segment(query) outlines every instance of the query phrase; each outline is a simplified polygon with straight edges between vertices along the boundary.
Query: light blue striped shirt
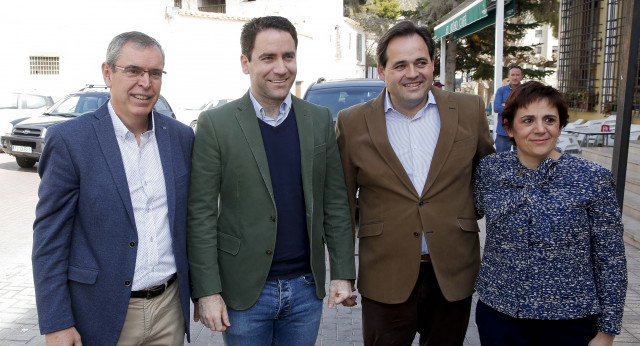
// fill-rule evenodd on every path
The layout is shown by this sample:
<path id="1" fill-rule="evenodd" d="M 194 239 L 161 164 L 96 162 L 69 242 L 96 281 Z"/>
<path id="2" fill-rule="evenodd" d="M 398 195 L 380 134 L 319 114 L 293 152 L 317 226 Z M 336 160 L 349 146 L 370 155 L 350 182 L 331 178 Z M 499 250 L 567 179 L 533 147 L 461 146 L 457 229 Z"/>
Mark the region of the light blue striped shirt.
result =
<path id="1" fill-rule="evenodd" d="M 385 116 L 389 141 L 395 153 L 412 183 L 418 195 L 421 196 L 423 191 L 439 135 L 441 126 L 439 114 L 433 94 L 430 90 L 427 102 L 423 108 L 419 110 L 415 116 L 411 118 L 397 111 L 393 106 L 387 90 L 385 100 Z M 425 237 L 423 231 L 422 240 L 422 253 L 427 254 L 428 250 Z"/>
<path id="2" fill-rule="evenodd" d="M 278 117 L 274 119 L 266 115 L 264 109 L 250 91 L 249 95 L 255 110 L 256 116 L 267 124 L 271 126 L 275 127 L 282 123 L 287 117 L 289 113 L 291 108 L 291 104 L 292 100 L 291 93 L 288 93 L 285 99 L 281 105 Z"/>

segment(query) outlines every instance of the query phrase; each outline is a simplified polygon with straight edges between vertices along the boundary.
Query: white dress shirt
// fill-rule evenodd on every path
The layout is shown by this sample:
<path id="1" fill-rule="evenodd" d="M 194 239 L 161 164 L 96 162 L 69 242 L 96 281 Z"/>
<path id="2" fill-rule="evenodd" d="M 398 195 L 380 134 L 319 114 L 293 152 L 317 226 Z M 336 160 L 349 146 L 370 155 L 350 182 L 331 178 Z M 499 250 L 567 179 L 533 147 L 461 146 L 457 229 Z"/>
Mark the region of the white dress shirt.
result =
<path id="1" fill-rule="evenodd" d="M 155 116 L 152 111 L 149 127 L 140 137 L 140 145 L 138 145 L 135 135 L 129 131 L 117 115 L 109 100 L 108 107 L 122 157 L 131 198 L 138 237 L 137 250 L 137 256 L 132 287 L 133 291 L 140 290 L 166 282 L 177 271 L 172 246 L 172 240 L 169 223 L 167 197 L 164 175 L 154 129 Z"/>
<path id="2" fill-rule="evenodd" d="M 249 94 L 257 117 L 264 122 L 269 125 L 275 127 L 282 123 L 287 117 L 289 113 L 292 106 L 291 105 L 292 100 L 291 93 L 288 93 L 285 99 L 281 105 L 279 111 L 278 118 L 274 119 L 266 115 L 264 109 L 250 91 Z"/>
<path id="3" fill-rule="evenodd" d="M 418 195 L 421 196 L 424 188 L 439 135 L 441 126 L 439 114 L 433 94 L 429 90 L 427 103 L 417 113 L 412 119 L 394 109 L 387 90 L 385 97 L 385 116 L 389 141 L 395 153 L 412 183 Z M 428 250 L 424 233 L 422 231 L 422 253 L 427 254 Z"/>

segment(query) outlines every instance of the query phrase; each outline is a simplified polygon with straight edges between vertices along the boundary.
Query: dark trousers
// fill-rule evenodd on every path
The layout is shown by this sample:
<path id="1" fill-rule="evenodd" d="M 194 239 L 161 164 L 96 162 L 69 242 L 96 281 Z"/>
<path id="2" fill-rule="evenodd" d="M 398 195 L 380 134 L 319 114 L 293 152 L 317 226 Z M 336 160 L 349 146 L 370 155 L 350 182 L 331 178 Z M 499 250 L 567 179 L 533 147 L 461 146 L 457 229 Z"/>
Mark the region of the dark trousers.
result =
<path id="1" fill-rule="evenodd" d="M 576 319 L 554 320 L 526 319 L 515 318 L 498 311 L 478 300 L 476 308 L 476 318 L 481 344 L 485 346 L 497 345 L 504 346 L 516 345 L 521 346 L 529 345 L 560 346 L 586 346 L 597 333 L 597 315 Z"/>
<path id="2" fill-rule="evenodd" d="M 416 333 L 420 333 L 420 345 L 463 345 L 470 315 L 471 303 L 471 297 L 455 302 L 448 302 L 442 294 L 436 279 L 431 262 L 421 262 L 418 280 L 410 296 L 406 302 L 398 304 L 385 304 L 362 297 L 363 331 L 364 345 L 411 345 Z"/>

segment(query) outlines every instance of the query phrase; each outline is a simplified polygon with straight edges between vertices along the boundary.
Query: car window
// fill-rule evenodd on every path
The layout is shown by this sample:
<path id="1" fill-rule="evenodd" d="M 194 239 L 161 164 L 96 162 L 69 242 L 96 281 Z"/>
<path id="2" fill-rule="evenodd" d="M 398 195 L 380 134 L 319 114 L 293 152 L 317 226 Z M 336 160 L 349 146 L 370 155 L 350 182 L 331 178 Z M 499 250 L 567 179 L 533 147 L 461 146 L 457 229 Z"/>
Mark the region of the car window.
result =
<path id="1" fill-rule="evenodd" d="M 42 96 L 35 95 L 23 94 L 22 99 L 23 97 L 23 103 L 26 103 L 26 108 L 31 109 L 36 109 L 44 107 L 47 105 L 46 98 Z"/>
<path id="2" fill-rule="evenodd" d="M 82 95 L 72 95 L 54 105 L 49 112 L 50 115 L 65 115 L 78 116 L 93 111 L 97 109 L 108 100 L 108 94 L 102 95 Z"/>
<path id="3" fill-rule="evenodd" d="M 171 110 L 169 105 L 167 102 L 163 97 L 159 97 L 155 105 L 154 104 L 154 109 L 158 112 L 166 115 L 170 115 L 171 114 Z"/>
<path id="4" fill-rule="evenodd" d="M 334 119 L 335 120 L 339 111 L 359 103 L 365 102 L 374 98 L 383 90 L 383 86 L 367 86 L 365 87 L 356 87 L 334 88 L 309 90 L 306 96 L 306 100 L 315 104 L 327 107 L 330 109 Z"/>
<path id="5" fill-rule="evenodd" d="M 0 109 L 17 109 L 18 107 L 18 94 L 12 93 L 0 93 Z"/>

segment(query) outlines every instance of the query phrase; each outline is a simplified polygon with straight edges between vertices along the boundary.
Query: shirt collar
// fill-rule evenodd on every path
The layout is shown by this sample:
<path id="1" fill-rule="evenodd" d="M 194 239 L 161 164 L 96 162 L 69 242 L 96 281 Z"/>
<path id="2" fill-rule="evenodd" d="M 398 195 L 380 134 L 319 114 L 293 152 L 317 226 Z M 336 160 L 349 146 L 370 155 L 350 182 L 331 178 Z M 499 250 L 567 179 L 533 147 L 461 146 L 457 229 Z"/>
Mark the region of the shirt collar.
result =
<path id="1" fill-rule="evenodd" d="M 250 89 L 249 95 L 255 110 L 255 112 L 259 119 L 265 121 L 266 114 L 262 106 L 254 96 Z M 292 98 L 291 93 L 289 92 L 281 105 L 279 115 L 278 117 L 285 116 L 289 113 L 291 108 Z"/>
<path id="2" fill-rule="evenodd" d="M 128 132 L 132 134 L 127 128 L 122 121 L 117 115 L 114 110 L 110 99 L 107 105 L 108 109 L 113 125 L 116 137 L 120 139 L 124 139 Z M 153 110 L 152 110 L 149 116 L 148 128 L 146 132 L 153 132 L 154 128 L 155 116 Z"/>
<path id="3" fill-rule="evenodd" d="M 390 111 L 394 111 L 397 113 L 402 114 L 402 113 L 396 110 L 393 106 L 390 97 L 388 89 L 385 88 L 385 113 L 387 113 Z M 424 107 L 416 114 L 420 114 L 423 110 L 425 110 L 429 104 L 431 104 L 436 105 L 436 101 L 434 96 L 431 90 L 429 90 L 428 95 L 428 99 Z"/>

